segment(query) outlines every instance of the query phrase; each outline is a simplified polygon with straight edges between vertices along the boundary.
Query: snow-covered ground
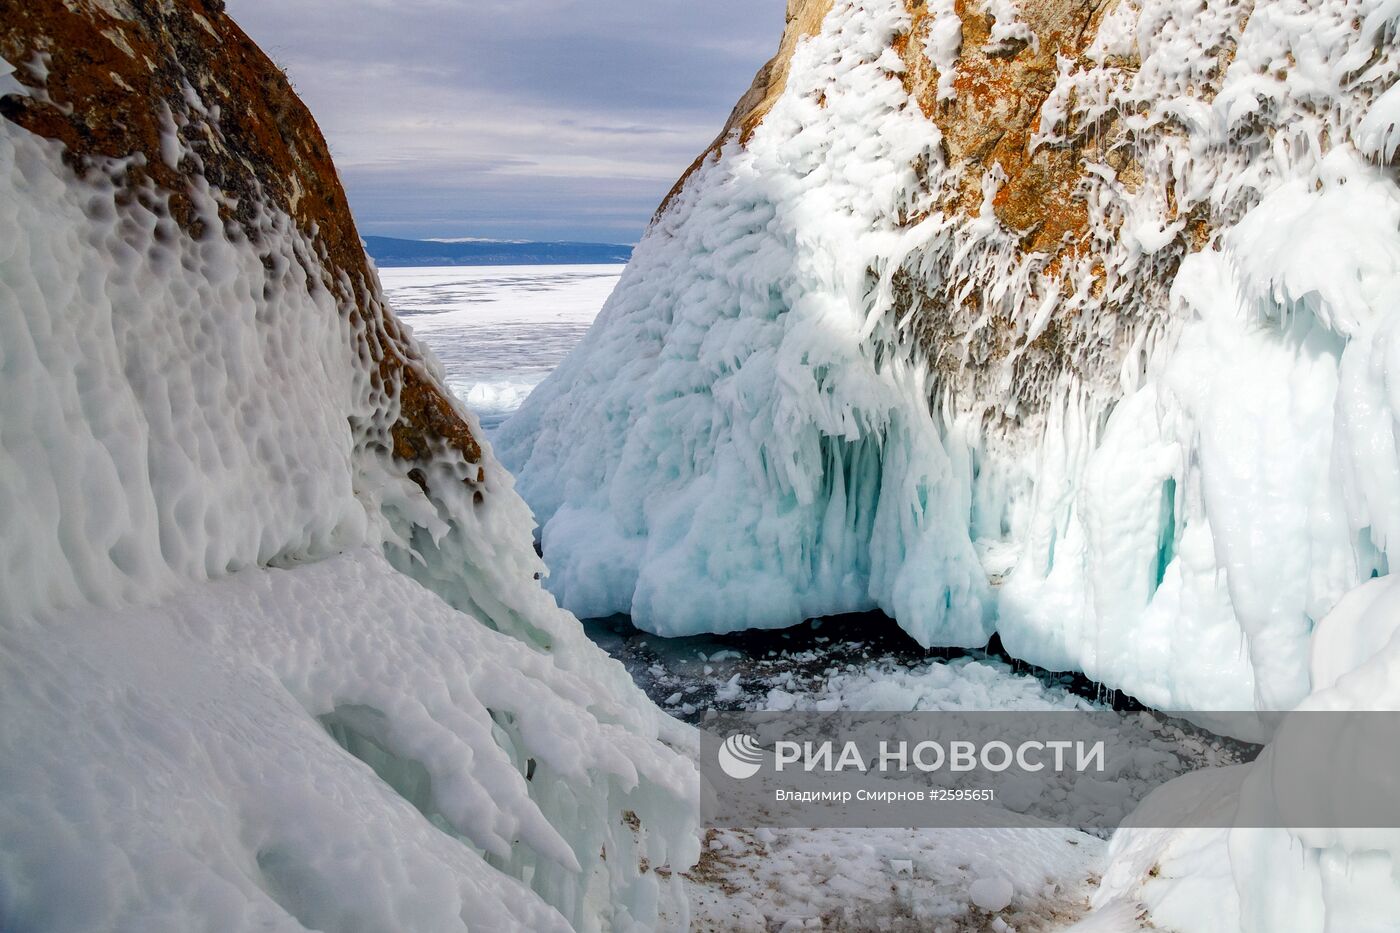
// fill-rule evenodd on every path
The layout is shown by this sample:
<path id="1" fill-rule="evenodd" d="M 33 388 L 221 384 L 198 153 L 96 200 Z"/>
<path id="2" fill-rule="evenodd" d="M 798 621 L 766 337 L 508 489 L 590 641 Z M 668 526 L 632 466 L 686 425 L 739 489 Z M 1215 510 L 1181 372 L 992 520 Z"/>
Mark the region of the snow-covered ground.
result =
<path id="1" fill-rule="evenodd" d="M 699 865 L 685 874 L 693 930 L 821 930 L 1057 931 L 1086 917 L 1091 901 L 1103 901 L 1098 880 L 1111 864 L 1105 839 L 1070 829 L 1010 829 L 995 826 L 972 829 L 800 828 L 709 830 Z M 1175 774 L 1249 760 L 1257 750 L 1175 722 L 1157 724 L 1124 696 L 1098 689 L 1082 677 L 1027 668 L 981 651 L 925 651 L 890 620 L 873 615 L 816 620 L 782 631 L 667 638 L 640 631 L 622 617 L 585 622 L 590 637 L 621 661 L 652 699 L 673 715 L 703 725 L 707 710 L 926 711 L 1126 711 L 1117 729 L 1121 742 L 1144 750 L 1142 758 L 1108 782 L 1134 802 Z M 1066 786 L 1055 793 L 1057 810 L 1070 825 L 1095 789 Z M 1130 897 L 1117 905 L 1100 930 L 1118 933 L 1139 929 L 1137 903 Z M 1015 790 L 1000 784 L 998 794 L 1012 800 Z"/>
<path id="2" fill-rule="evenodd" d="M 692 930 L 718 933 L 811 930 L 838 931 L 927 931 L 931 933 L 1026 933 L 1064 929 L 1087 912 L 1103 868 L 1105 846 L 1100 840 L 1072 830 L 983 829 L 931 830 L 859 829 L 711 830 L 698 866 L 687 874 Z M 1117 928 L 1116 933 L 1139 929 L 1134 921 Z"/>
<path id="3" fill-rule="evenodd" d="M 973 829 L 817 828 L 711 829 L 705 837 L 700 863 L 685 875 L 693 931 L 833 930 L 838 931 L 1049 931 L 1062 929 L 1086 914 L 1106 864 L 1106 840 L 1071 829 L 1009 829 L 990 826 Z M 619 618 L 587 623 L 593 639 L 621 660 L 657 703 L 679 717 L 700 721 L 706 709 L 909 710 L 1057 710 L 1094 708 L 1057 677 L 1047 681 L 985 656 L 931 657 L 887 620 L 881 625 L 837 619 L 808 623 L 788 631 L 666 639 L 638 631 Z"/>
<path id="4" fill-rule="evenodd" d="M 392 309 L 438 354 L 453 392 L 477 413 L 488 432 L 504 420 L 582 337 L 615 285 L 624 267 L 617 265 L 552 265 L 544 266 L 419 267 L 380 269 L 380 278 Z"/>

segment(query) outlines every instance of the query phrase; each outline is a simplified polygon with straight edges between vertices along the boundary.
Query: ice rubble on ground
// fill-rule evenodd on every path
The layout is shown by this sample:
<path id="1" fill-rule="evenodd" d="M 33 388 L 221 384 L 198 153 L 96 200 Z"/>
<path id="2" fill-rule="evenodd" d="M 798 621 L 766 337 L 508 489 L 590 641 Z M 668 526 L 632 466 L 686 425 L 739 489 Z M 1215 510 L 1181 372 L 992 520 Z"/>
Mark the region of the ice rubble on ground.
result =
<path id="1" fill-rule="evenodd" d="M 1387 569 L 1400 507 L 1400 472 L 1385 368 L 1400 267 L 1400 200 L 1392 164 L 1397 138 L 1400 5 L 1393 0 L 1281 0 L 1249 10 L 1231 2 L 1128 1 L 1109 10 L 1082 62 L 1063 59 L 1031 146 L 1063 146 L 1116 119 L 1144 178 L 1123 182 L 1089 142 L 1084 187 L 1095 251 L 1053 281 L 1029 258 L 1019 266 L 990 207 L 1001 181 L 998 165 L 986 171 L 982 216 L 959 218 L 938 210 L 938 193 L 957 180 L 940 153 L 940 133 L 902 88 L 891 40 L 911 22 L 901 2 L 837 3 L 820 32 L 797 47 L 784 94 L 744 146 L 736 138 L 697 171 L 650 230 L 589 335 L 501 430 L 498 442 L 539 522 L 553 592 L 580 616 L 629 612 L 639 626 L 664 634 L 783 626 L 811 616 L 881 607 L 924 645 L 981 645 L 995 627 L 1010 653 L 1050 669 L 1076 670 L 1162 709 L 1289 709 L 1309 691 L 1304 659 L 1312 626 L 1350 588 Z M 902 320 L 892 319 L 895 272 L 912 272 L 940 295 L 987 289 L 985 320 L 1006 317 L 1017 346 L 1028 345 L 1056 313 L 1103 326 L 1195 211 L 1219 231 L 1180 264 L 1169 297 L 1146 316 L 1117 319 L 1119 355 L 1102 374 L 1067 368 L 1011 438 L 985 435 L 982 415 L 1021 417 L 912 358 Z M 1103 262 L 1107 294 L 1095 296 L 1090 259 Z"/>
<path id="2" fill-rule="evenodd" d="M 1135 755 L 1113 763 L 1107 774 L 1091 776 L 1072 774 L 1029 780 L 1022 774 L 972 775 L 954 786 L 994 791 L 996 806 L 1019 813 L 1030 812 L 1059 826 L 1100 826 L 1121 824 L 1150 792 L 1185 772 L 1237 764 L 1245 757 L 1237 743 L 1181 722 L 1161 721 L 1149 714 L 1124 713 L 1109 719 L 1100 716 L 1100 727 L 1111 733 L 1110 747 L 1136 749 Z M 757 710 L 846 711 L 889 712 L 974 711 L 1059 712 L 1096 710 L 1106 714 L 1109 708 L 1087 701 L 1063 685 L 1047 685 L 1034 675 L 1016 673 L 996 660 L 963 658 L 948 662 L 937 661 L 911 666 L 886 664 L 830 669 L 825 682 L 815 687 L 796 678 L 772 677 L 775 686 L 742 702 L 740 708 Z M 1033 739 L 1044 723 L 1016 723 L 1008 719 L 998 727 L 998 738 L 1012 743 Z"/>
<path id="3" fill-rule="evenodd" d="M 505 415 L 514 412 L 539 383 L 521 379 L 509 379 L 496 381 L 462 382 L 450 382 L 449 386 L 455 395 L 474 411 L 482 414 Z"/>
<path id="4" fill-rule="evenodd" d="M 994 816 L 985 827 L 949 830 L 880 828 L 720 830 L 710 831 L 701 863 L 688 881 L 693 917 L 699 928 L 747 931 L 817 929 L 995 930 L 998 919 L 1010 929 L 1055 929 L 1084 913 L 1104 862 L 1106 841 L 1075 829 L 1025 829 L 996 827 Z M 1063 688 L 1047 686 L 1033 676 L 1014 673 L 998 661 L 961 660 L 909 668 L 894 665 L 854 666 L 833 673 L 818 686 L 778 674 L 766 701 L 760 695 L 742 705 L 748 709 L 859 710 L 1000 710 L 1043 711 L 1087 709 L 1090 705 Z M 1014 798 L 1010 787 L 998 786 L 996 799 L 1003 805 Z"/>
<path id="5" fill-rule="evenodd" d="M 544 569 L 531 549 L 529 512 L 488 450 L 483 456 L 485 498 L 475 503 L 461 480 L 479 469 L 448 450 L 422 467 L 432 500 L 389 459 L 387 431 L 398 415 L 396 389 L 376 383 L 354 317 L 324 285 L 316 249 L 284 215 L 265 208 L 254 232 L 218 218 L 218 192 L 192 174 L 190 196 L 207 232 L 195 240 L 174 223 L 159 192 L 118 198 L 119 161 L 80 181 L 61 161 L 58 146 L 0 120 L 0 664 L 0 920 L 5 929 L 267 930 L 652 929 L 661 911 L 684 917 L 683 890 L 641 864 L 686 866 L 698 855 L 689 731 L 657 711 L 532 579 Z"/>
<path id="6" fill-rule="evenodd" d="M 970 930 L 1054 930 L 1084 913 L 1102 862 L 1103 841 L 1073 830 L 976 828 L 947 830 L 845 828 L 839 829 L 714 830 L 708 837 L 705 856 L 690 885 L 695 928 L 740 933 L 833 929 L 949 931 Z"/>

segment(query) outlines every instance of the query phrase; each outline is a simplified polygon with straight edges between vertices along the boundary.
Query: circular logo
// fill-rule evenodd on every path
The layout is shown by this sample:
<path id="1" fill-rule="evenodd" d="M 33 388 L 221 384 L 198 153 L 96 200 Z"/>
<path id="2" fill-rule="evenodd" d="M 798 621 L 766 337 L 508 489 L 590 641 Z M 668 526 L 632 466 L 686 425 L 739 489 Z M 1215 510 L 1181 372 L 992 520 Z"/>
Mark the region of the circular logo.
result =
<path id="1" fill-rule="evenodd" d="M 753 776 L 760 770 L 763 756 L 762 750 L 755 738 L 747 734 L 736 734 L 728 737 L 721 745 L 717 753 L 718 762 L 724 773 L 734 779 L 745 779 Z"/>

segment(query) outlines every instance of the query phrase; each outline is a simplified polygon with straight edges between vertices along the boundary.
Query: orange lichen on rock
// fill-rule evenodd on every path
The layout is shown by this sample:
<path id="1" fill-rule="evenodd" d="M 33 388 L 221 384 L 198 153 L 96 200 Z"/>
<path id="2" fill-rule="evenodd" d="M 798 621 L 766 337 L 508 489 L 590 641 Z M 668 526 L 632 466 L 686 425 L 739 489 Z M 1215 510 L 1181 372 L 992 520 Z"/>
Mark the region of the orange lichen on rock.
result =
<path id="1" fill-rule="evenodd" d="M 0 97 L 0 116 L 38 135 L 62 143 L 64 160 L 80 175 L 118 160 L 123 197 L 150 197 L 152 189 L 167 202 L 172 219 L 194 237 L 213 219 L 196 215 L 189 193 L 197 177 L 219 192 L 220 218 L 228 232 L 257 241 L 259 212 L 269 209 L 287 214 L 318 255 L 304 258 L 309 281 L 333 293 L 343 314 L 353 322 L 382 387 L 398 400 L 399 417 L 392 429 L 394 453 L 404 460 L 422 459 L 445 443 L 471 464 L 480 460 L 481 450 L 470 429 L 383 303 L 325 140 L 284 74 L 227 15 L 220 0 L 182 0 L 178 5 L 151 0 L 69 0 L 65 3 L 0 0 L 0 55 L 17 68 L 14 77 L 32 92 Z"/>
<path id="2" fill-rule="evenodd" d="M 1135 257 L 1109 259 L 1122 217 L 1101 205 L 1137 196 L 1146 182 L 1135 133 L 1113 104 L 1079 99 L 1082 75 L 1124 88 L 1141 67 L 1133 52 L 1095 50 L 1095 42 L 1118 0 L 1024 0 L 995 5 L 977 0 L 903 0 L 908 24 L 889 44 L 903 66 L 897 75 L 914 108 L 928 121 L 937 156 L 914 166 L 931 196 L 922 206 L 891 220 L 907 229 L 937 214 L 943 219 L 934 238 L 905 255 L 894 275 L 892 317 L 908 326 L 913 340 L 940 381 L 973 400 L 995 393 L 1018 418 L 1045 401 L 1051 385 L 1066 372 L 1091 380 L 1110 377 L 1137 327 L 1155 327 L 1182 256 L 1207 244 L 1215 227 L 1200 204 L 1183 213 L 1170 192 L 1150 189 L 1140 203 L 1162 201 L 1161 227 L 1177 226 L 1167 242 Z M 698 166 L 734 135 L 746 141 L 786 87 L 791 56 L 802 39 L 817 32 L 833 7 L 832 0 L 791 0 L 782 47 L 735 109 L 721 135 L 675 186 L 658 216 Z M 949 267 L 952 241 L 966 244 L 959 269 Z M 990 238 L 980 221 L 989 207 L 999 234 Z M 1233 52 L 1228 41 L 1217 50 L 1221 75 Z M 1048 307 L 1033 329 L 1027 326 L 1028 307 Z M 996 23 L 993 11 L 1017 15 L 1013 23 Z M 949 26 L 960 31 L 960 43 L 949 42 Z M 1042 128 L 1042 118 L 1061 121 Z"/>
<path id="3" fill-rule="evenodd" d="M 990 46 L 991 20 L 978 4 L 957 0 L 954 8 L 962 23 L 962 47 L 953 81 L 956 99 L 940 102 L 936 94 L 937 70 L 923 53 L 920 41 L 904 42 L 905 84 L 925 114 L 941 130 L 949 165 L 964 167 L 955 207 L 968 215 L 977 215 L 982 201 L 981 175 L 997 164 L 1006 175 L 992 204 L 997 217 L 1007 228 L 1021 233 L 1024 249 L 1052 254 L 1083 241 L 1088 229 L 1087 206 L 1075 193 L 1081 179 L 1081 156 L 1074 148 L 1042 147 L 1031 153 L 1031 138 L 1039 128 L 1040 110 L 1056 83 L 1058 57 L 1079 58 L 1091 42 L 1107 3 L 1090 0 L 1048 0 L 1024 4 L 1021 14 L 1037 41 L 1013 43 L 1006 49 Z M 908 0 L 913 22 L 909 35 L 916 38 L 926 34 L 931 18 L 924 0 Z"/>
<path id="4" fill-rule="evenodd" d="M 909 31 L 896 37 L 892 45 L 906 66 L 903 82 L 926 116 L 941 129 L 948 164 L 966 166 L 954 208 L 975 217 L 981 205 L 981 172 L 999 163 L 1007 176 L 993 203 L 997 216 L 1010 229 L 1024 232 L 1026 249 L 1053 253 L 1068 236 L 1081 242 L 1088 225 L 1086 205 L 1074 194 L 1083 174 L 1076 150 L 1042 147 L 1032 155 L 1029 141 L 1038 128 L 1040 108 L 1056 83 L 1058 57 L 1079 58 L 1089 45 L 1108 5 L 1107 0 L 1049 0 L 1025 5 L 1024 19 L 1038 40 L 1035 44 L 1017 43 L 1005 51 L 988 50 L 991 22 L 978 3 L 956 0 L 954 8 L 962 23 L 962 51 L 957 65 L 955 101 L 937 101 L 938 68 L 924 54 L 922 41 L 933 21 L 925 0 L 906 0 L 912 20 Z M 718 137 L 681 177 L 657 210 L 661 214 L 689 176 L 736 131 L 745 142 L 785 89 L 791 57 L 801 40 L 818 32 L 834 0 L 789 0 L 786 27 L 778 53 L 759 70 L 750 89 L 742 96 Z"/>

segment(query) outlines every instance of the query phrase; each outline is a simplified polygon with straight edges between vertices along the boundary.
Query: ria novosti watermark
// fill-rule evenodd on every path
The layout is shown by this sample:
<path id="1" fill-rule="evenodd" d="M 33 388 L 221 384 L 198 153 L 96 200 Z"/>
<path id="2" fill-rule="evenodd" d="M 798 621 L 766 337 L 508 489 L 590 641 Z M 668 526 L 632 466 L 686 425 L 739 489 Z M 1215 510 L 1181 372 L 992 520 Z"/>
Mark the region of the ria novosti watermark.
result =
<path id="1" fill-rule="evenodd" d="M 1057 772 L 1105 770 L 1106 742 L 1101 739 L 1092 742 L 1051 739 L 1047 741 L 1025 740 L 1013 747 L 1005 741 L 990 740 L 980 744 L 969 740 L 935 741 L 879 740 L 877 754 L 868 761 L 858 742 L 849 740 L 841 744 L 839 754 L 834 741 L 812 742 L 776 740 L 773 751 L 773 768 L 778 774 L 795 765 L 805 771 L 838 772 L 852 770 L 864 773 L 908 772 L 912 770 L 927 773 L 945 770 L 952 772 L 973 772 L 979 770 L 997 774 L 1015 768 L 1028 773 L 1037 773 L 1048 767 Z M 747 749 L 758 750 L 757 740 L 752 736 L 741 734 Z M 726 774 L 732 777 L 753 776 L 760 768 L 754 767 L 742 776 L 725 767 Z"/>
<path id="2" fill-rule="evenodd" d="M 703 816 L 711 826 L 1064 826 L 1103 831 L 1123 825 L 1400 827 L 1400 797 L 1390 792 L 1390 774 L 1400 773 L 1400 713 L 1296 713 L 1270 718 L 1251 713 L 1191 713 L 1192 721 L 1168 714 L 1101 711 L 1025 713 L 717 713 L 702 724 Z M 1188 773 L 1193 778 L 1157 795 L 1153 792 Z"/>

